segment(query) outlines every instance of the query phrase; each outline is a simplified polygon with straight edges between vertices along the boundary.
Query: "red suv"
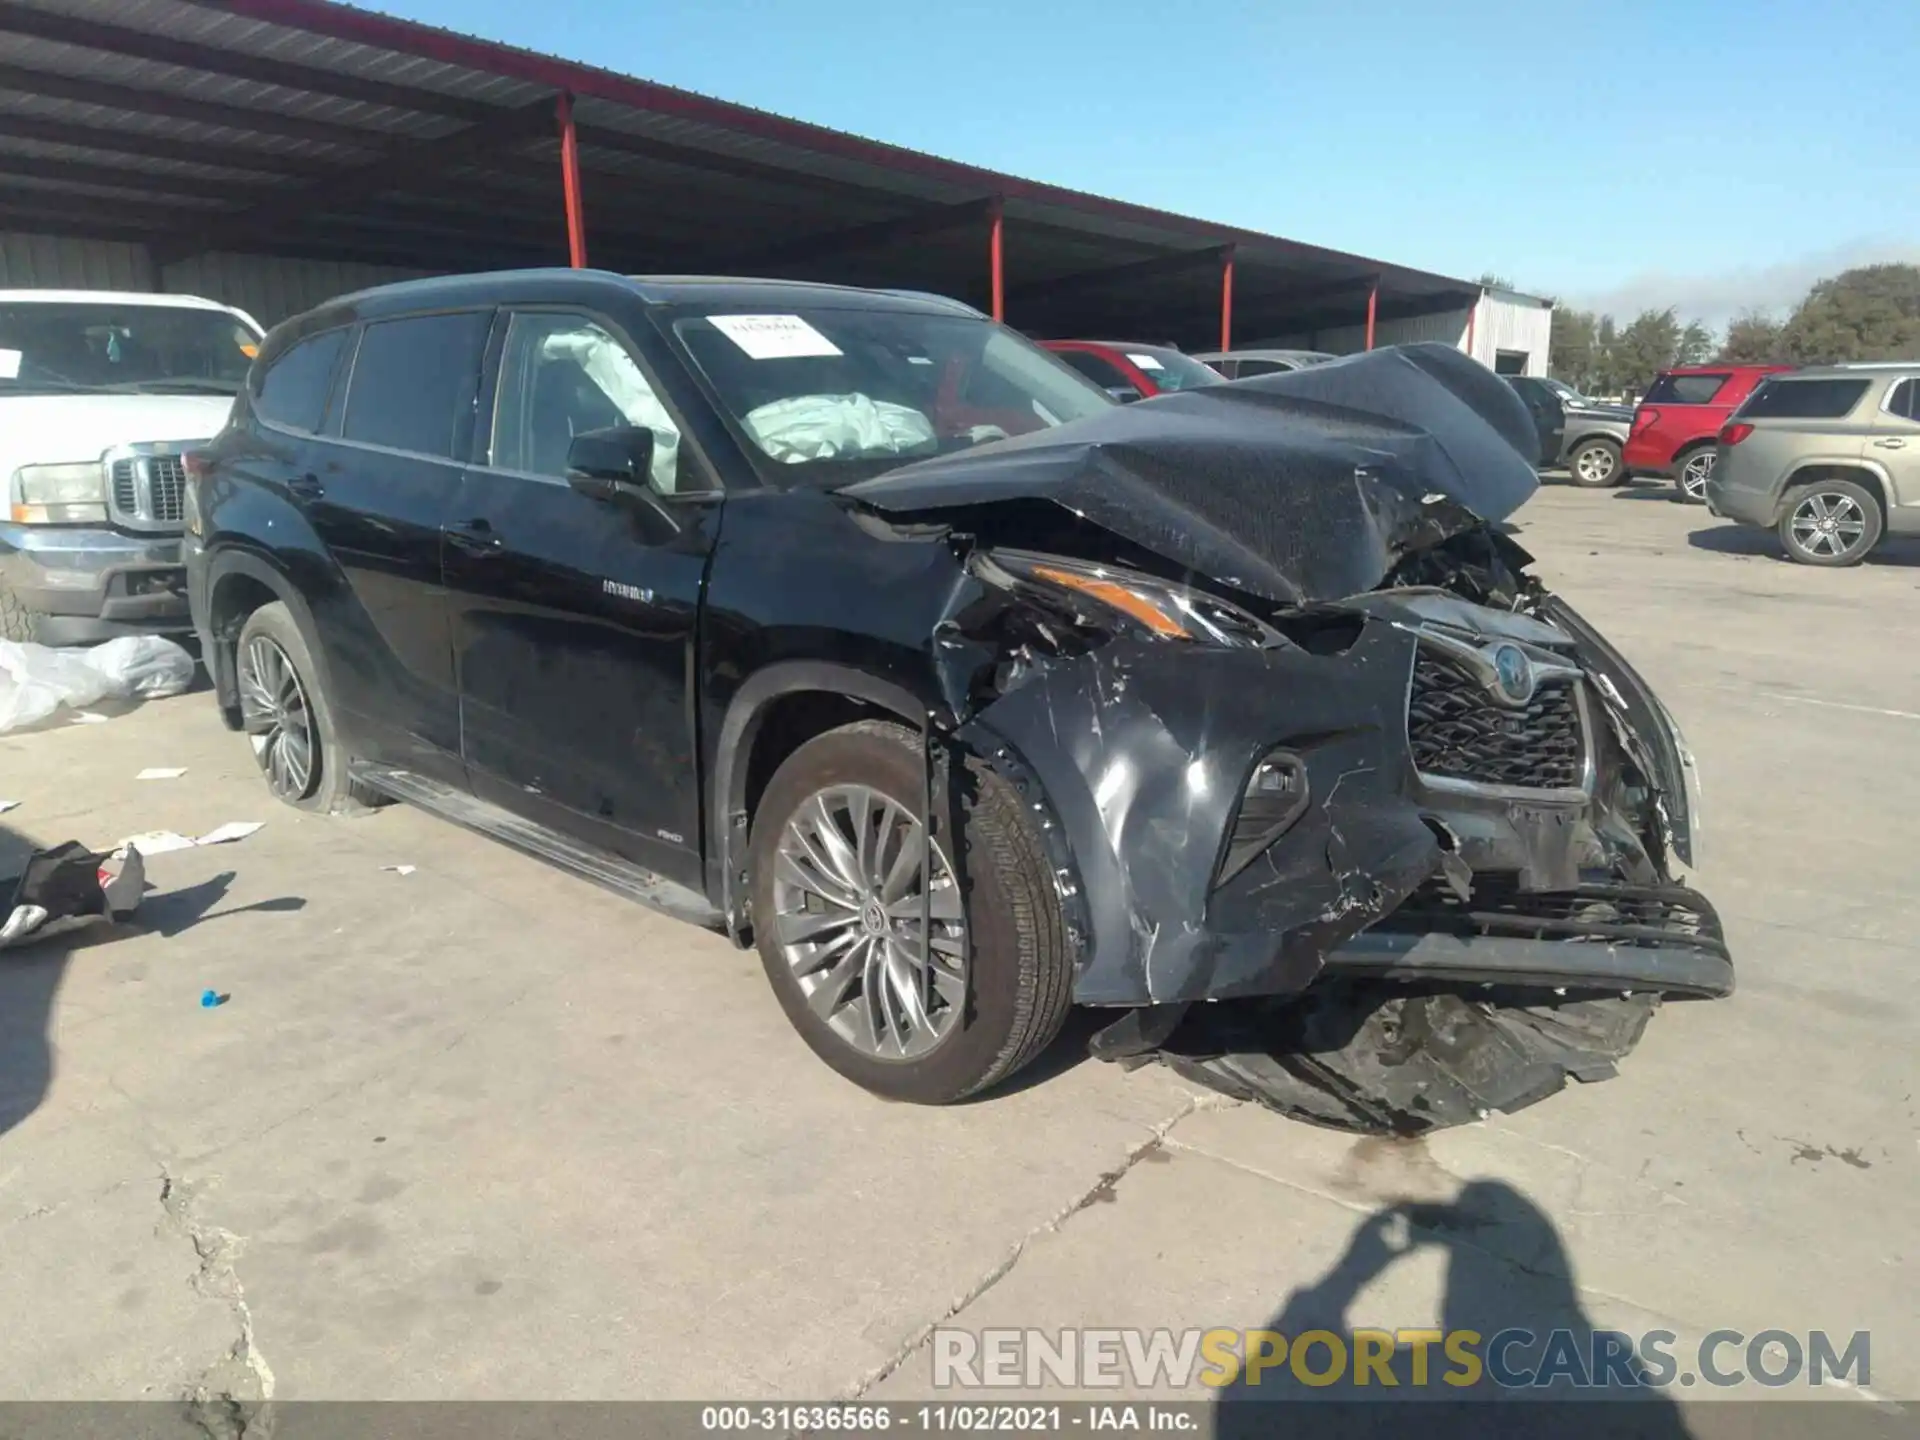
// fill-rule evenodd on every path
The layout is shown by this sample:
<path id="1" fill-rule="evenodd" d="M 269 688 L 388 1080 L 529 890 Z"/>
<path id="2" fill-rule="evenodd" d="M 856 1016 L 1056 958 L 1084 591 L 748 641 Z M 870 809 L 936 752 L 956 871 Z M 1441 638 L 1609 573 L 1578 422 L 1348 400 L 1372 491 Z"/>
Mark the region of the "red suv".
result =
<path id="1" fill-rule="evenodd" d="M 1676 485 L 1676 498 L 1689 503 L 1704 503 L 1706 482 L 1713 469 L 1717 432 L 1766 376 L 1793 367 L 1778 365 L 1728 365 L 1681 366 L 1660 373 L 1637 406 L 1622 457 L 1629 474 L 1652 474 L 1670 477 Z"/>
<path id="2" fill-rule="evenodd" d="M 1167 346 L 1079 340 L 1052 340 L 1039 342 L 1066 363 L 1122 401 L 1148 398 L 1165 392 L 1223 383 L 1226 378 L 1205 364 Z"/>

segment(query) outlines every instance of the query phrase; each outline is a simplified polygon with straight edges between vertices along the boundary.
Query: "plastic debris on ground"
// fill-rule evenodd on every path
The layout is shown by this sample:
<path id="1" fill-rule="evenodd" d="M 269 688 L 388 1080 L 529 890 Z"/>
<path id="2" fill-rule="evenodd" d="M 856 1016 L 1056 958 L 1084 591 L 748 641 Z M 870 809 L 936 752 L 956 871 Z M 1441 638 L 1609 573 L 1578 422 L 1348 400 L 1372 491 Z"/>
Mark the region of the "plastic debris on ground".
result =
<path id="1" fill-rule="evenodd" d="M 137 773 L 134 779 L 142 781 L 175 779 L 184 776 L 187 772 L 186 767 L 149 767 Z"/>
<path id="2" fill-rule="evenodd" d="M 381 869 L 383 873 L 392 873 L 404 876 L 414 874 L 417 867 L 409 864 L 383 865 Z"/>
<path id="3" fill-rule="evenodd" d="M 0 800 L 0 814 L 3 814 L 17 807 L 22 803 L 16 800 Z"/>
<path id="4" fill-rule="evenodd" d="M 143 854 L 135 847 L 113 856 L 93 852 L 76 840 L 31 853 L 21 874 L 0 880 L 0 951 L 98 919 L 119 921 L 134 913 L 145 886 Z"/>
<path id="5" fill-rule="evenodd" d="M 200 1007 L 208 1009 L 216 1008 L 225 1004 L 231 999 L 231 994 L 219 992 L 213 989 L 205 989 L 200 998 Z"/>
<path id="6" fill-rule="evenodd" d="M 56 648 L 21 642 L 0 641 L 0 734 L 38 724 L 65 707 L 75 712 L 75 723 L 97 723 L 107 719 L 84 708 L 106 699 L 141 700 L 164 698 L 185 692 L 193 683 L 196 661 L 182 646 L 159 636 L 123 636 L 89 649 Z"/>
<path id="7" fill-rule="evenodd" d="M 117 855 L 129 849 L 137 849 L 143 854 L 150 856 L 203 846 L 231 843 L 244 839 L 263 827 L 264 822 L 226 822 L 196 839 L 171 831 L 151 831 L 125 838 L 113 852 Z"/>

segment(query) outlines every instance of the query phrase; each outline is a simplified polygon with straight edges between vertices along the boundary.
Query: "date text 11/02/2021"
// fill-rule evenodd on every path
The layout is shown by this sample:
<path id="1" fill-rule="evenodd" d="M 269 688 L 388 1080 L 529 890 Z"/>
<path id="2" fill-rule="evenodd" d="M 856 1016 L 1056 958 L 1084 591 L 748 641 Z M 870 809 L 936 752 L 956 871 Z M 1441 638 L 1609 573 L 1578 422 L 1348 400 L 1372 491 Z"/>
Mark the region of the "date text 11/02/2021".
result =
<path id="1" fill-rule="evenodd" d="M 761 1432 L 785 1435 L 818 1432 L 861 1434 L 898 1432 L 1051 1434 L 1070 1430 L 1175 1433 L 1195 1432 L 1202 1428 L 1202 1407 L 1191 1404 L 1116 1403 L 1110 1404 L 1000 1404 L 976 1402 L 723 1405 L 701 1407 L 700 1427 L 703 1432 Z"/>

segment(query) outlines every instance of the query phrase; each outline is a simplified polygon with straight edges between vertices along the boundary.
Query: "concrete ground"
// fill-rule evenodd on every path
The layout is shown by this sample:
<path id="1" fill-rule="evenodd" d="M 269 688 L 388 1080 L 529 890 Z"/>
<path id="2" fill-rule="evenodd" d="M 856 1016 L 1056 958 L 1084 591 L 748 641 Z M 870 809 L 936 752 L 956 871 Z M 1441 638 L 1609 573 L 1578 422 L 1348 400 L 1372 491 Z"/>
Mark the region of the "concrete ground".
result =
<path id="1" fill-rule="evenodd" d="M 1544 574 L 1635 658 L 1689 732 L 1707 779 L 1705 888 L 1728 919 L 1743 988 L 1730 1002 L 1668 1006 L 1617 1079 L 1423 1142 L 1356 1141 L 1193 1090 L 1157 1067 L 1130 1074 L 1083 1058 L 1084 1023 L 1024 1082 L 974 1104 L 928 1111 L 874 1101 L 816 1062 L 785 1024 L 753 956 L 404 807 L 358 820 L 307 817 L 273 803 L 202 693 L 112 719 L 0 740 L 0 788 L 14 845 L 266 821 L 242 843 L 154 857 L 140 927 L 0 956 L 0 1284 L 12 1322 L 0 1358 L 0 1397 L 538 1398 L 926 1396 L 931 1386 L 929 1327 L 1373 1325 L 1595 1325 L 1631 1329 L 1872 1332 L 1872 1390 L 1917 1396 L 1915 998 L 1920 902 L 1912 885 L 1920 794 L 1920 547 L 1837 573 L 1785 564 L 1771 542 L 1643 490 L 1591 493 L 1550 485 L 1517 518 Z M 182 780 L 135 781 L 144 766 L 188 766 Z"/>

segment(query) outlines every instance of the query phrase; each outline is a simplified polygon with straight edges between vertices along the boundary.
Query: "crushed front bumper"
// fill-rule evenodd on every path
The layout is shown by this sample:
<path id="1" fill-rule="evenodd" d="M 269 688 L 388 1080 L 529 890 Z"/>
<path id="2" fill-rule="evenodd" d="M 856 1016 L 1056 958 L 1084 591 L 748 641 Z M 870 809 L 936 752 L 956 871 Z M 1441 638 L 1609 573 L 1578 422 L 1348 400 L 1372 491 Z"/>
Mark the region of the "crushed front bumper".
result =
<path id="1" fill-rule="evenodd" d="M 1080 951 L 1074 998 L 1084 1005 L 1145 1006 L 1297 993 L 1329 975 L 1713 995 L 1732 989 L 1732 966 L 1710 905 L 1676 886 L 1592 886 L 1596 873 L 1657 869 L 1626 826 L 1606 813 L 1608 779 L 1589 763 L 1581 792 L 1547 794 L 1431 784 L 1415 770 L 1408 733 L 1408 695 L 1418 641 L 1412 626 L 1372 613 L 1343 651 L 1181 649 L 1176 662 L 1155 642 L 1118 640 L 1070 660 L 1053 661 L 979 710 L 958 738 L 1017 776 L 1044 817 Z M 1310 799 L 1296 821 L 1241 872 L 1222 877 L 1243 794 L 1257 765 L 1277 750 L 1299 758 Z M 1607 755 L 1617 743 L 1597 696 L 1586 722 L 1589 745 Z M 1436 880 L 1450 875 L 1481 903 L 1429 904 Z M 1638 682 L 1610 650 L 1596 660 L 1617 691 Z M 1658 718 L 1650 696 L 1620 708 Z"/>
<path id="2" fill-rule="evenodd" d="M 0 581 L 34 617 L 35 640 L 48 645 L 85 645 L 129 634 L 170 634 L 191 631 L 179 535 L 133 536 L 110 529 L 28 526 L 0 522 Z"/>

